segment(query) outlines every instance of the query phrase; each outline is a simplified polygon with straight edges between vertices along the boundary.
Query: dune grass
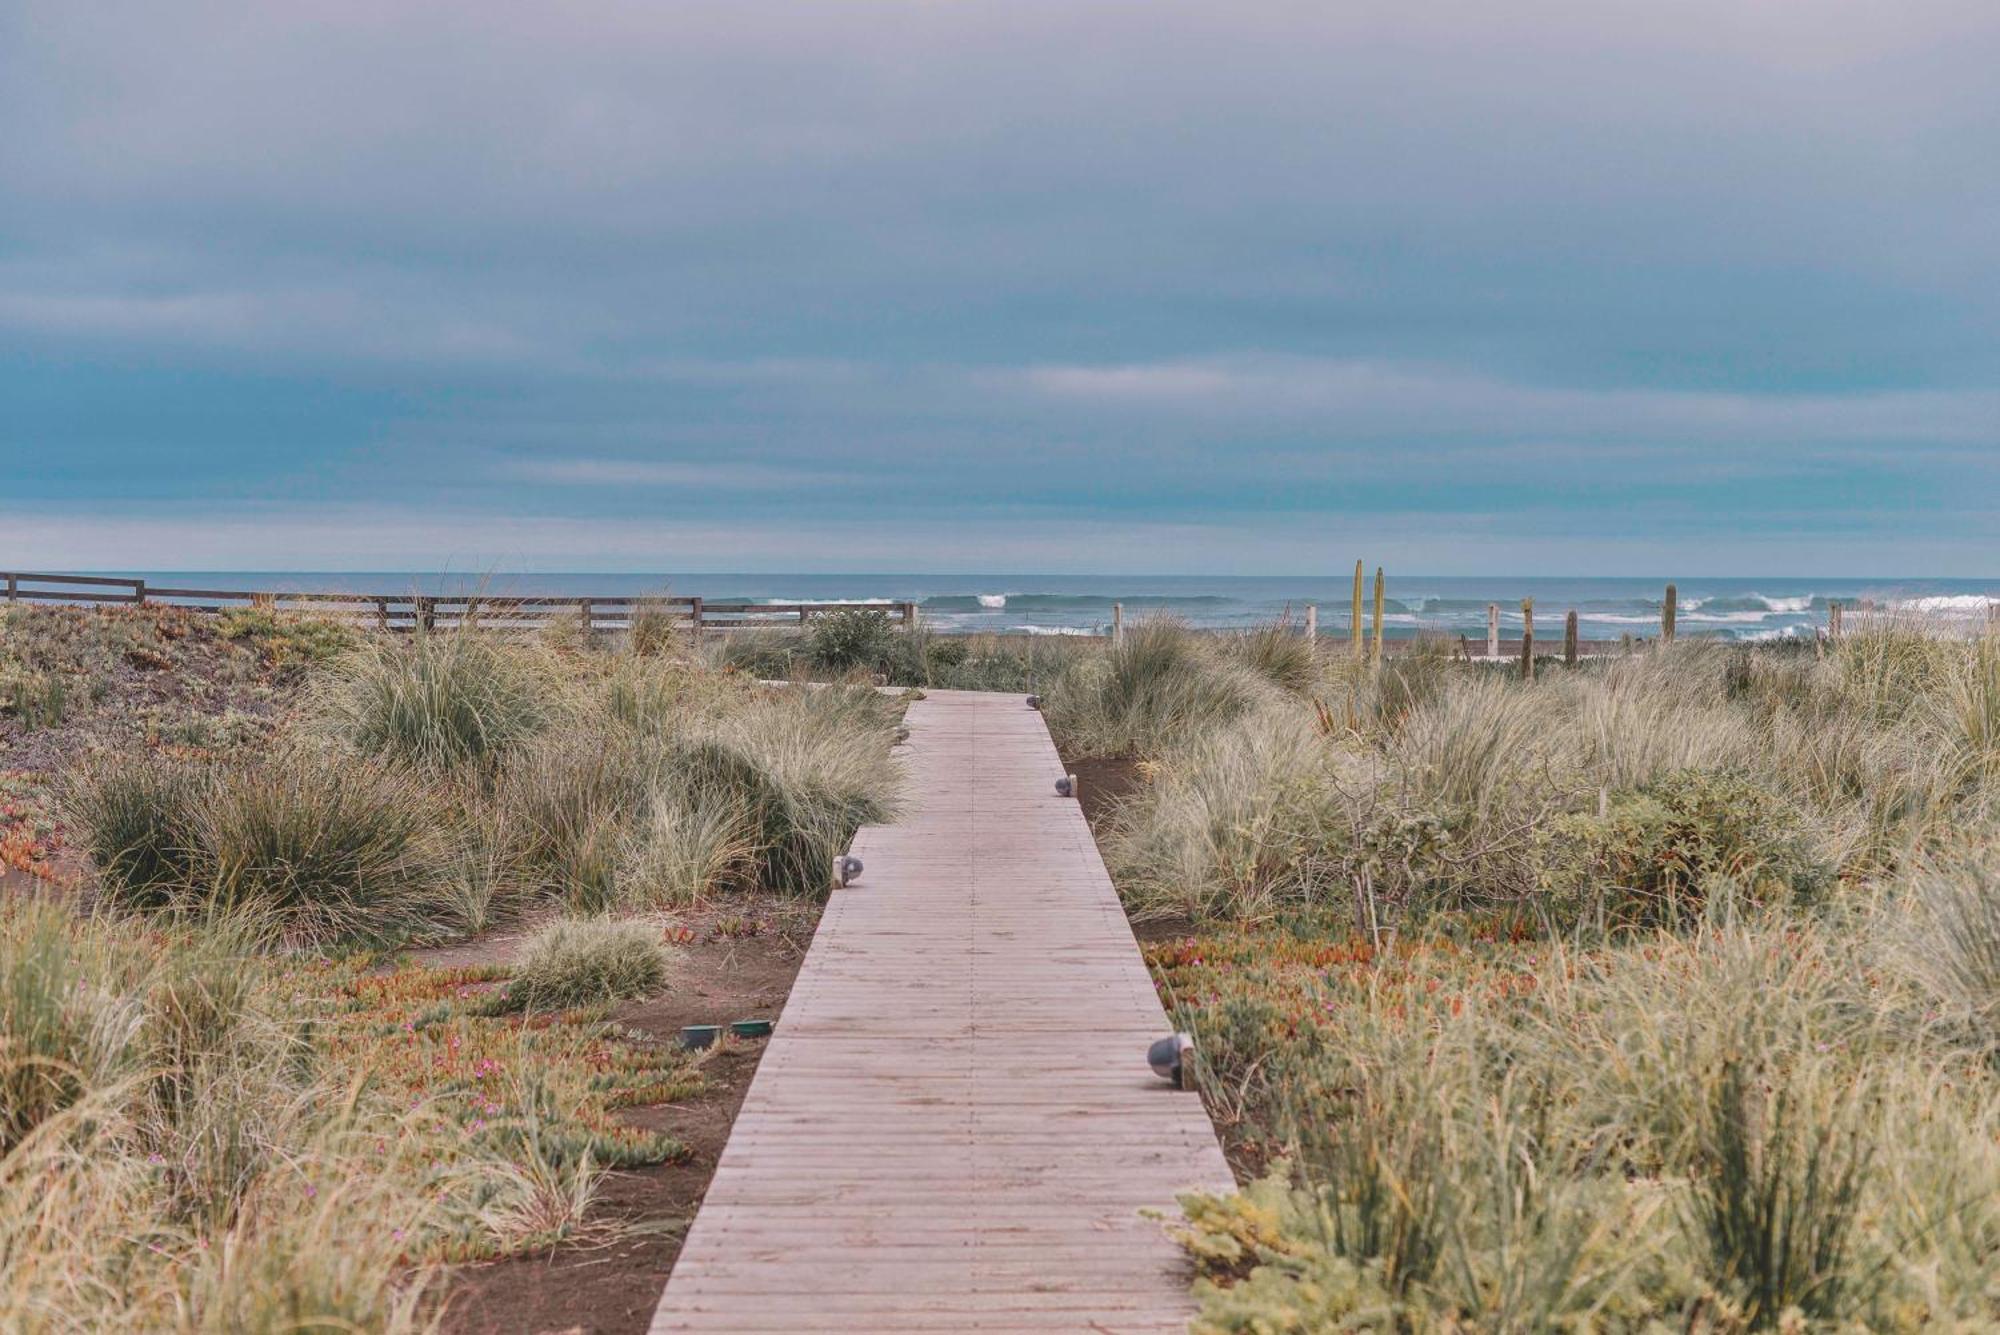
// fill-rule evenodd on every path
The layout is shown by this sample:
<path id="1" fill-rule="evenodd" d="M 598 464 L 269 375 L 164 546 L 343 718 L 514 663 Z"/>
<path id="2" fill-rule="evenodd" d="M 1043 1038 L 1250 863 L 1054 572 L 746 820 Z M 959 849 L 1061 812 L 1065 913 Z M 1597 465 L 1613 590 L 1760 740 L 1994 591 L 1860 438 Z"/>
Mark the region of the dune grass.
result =
<path id="1" fill-rule="evenodd" d="M 1427 648 L 1371 671 L 1323 651 L 1306 674 L 1276 633 L 1206 642 L 1157 625 L 1069 676 L 1051 697 L 1049 720 L 1068 754 L 1136 756 L 1141 783 L 1105 836 L 1106 859 L 1134 916 L 1190 919 L 1193 936 L 1148 950 L 1197 1052 L 1204 1097 L 1252 1184 L 1233 1196 L 1189 1199 L 1182 1239 L 1201 1272 L 1199 1332 L 1982 1329 L 2000 1322 L 2000 1062 L 1994 1061 L 1997 978 L 1995 641 L 1951 641 L 1886 624 L 1829 646 L 1684 644 L 1542 673 L 1534 683 Z"/>

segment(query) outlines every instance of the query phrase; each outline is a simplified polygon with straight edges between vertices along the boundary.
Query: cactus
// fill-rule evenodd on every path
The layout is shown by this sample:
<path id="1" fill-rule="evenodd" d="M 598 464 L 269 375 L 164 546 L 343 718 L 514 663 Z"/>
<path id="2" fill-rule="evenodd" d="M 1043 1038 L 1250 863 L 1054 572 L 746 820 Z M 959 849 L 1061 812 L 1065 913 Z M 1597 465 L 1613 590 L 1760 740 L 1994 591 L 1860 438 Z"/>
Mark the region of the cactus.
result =
<path id="1" fill-rule="evenodd" d="M 1384 568 L 1378 567 L 1375 574 L 1372 621 L 1373 649 L 1373 663 L 1379 669 L 1383 659 L 1383 636 L 1385 585 Z"/>
<path id="2" fill-rule="evenodd" d="M 1662 612 L 1662 643 L 1670 643 L 1674 640 L 1677 611 L 1677 586 L 1669 582 L 1666 586 Z"/>
<path id="3" fill-rule="evenodd" d="M 1362 622 L 1363 572 L 1363 561 L 1357 560 L 1354 570 L 1350 616 L 1350 631 L 1352 656 L 1357 664 L 1361 662 L 1364 649 Z"/>

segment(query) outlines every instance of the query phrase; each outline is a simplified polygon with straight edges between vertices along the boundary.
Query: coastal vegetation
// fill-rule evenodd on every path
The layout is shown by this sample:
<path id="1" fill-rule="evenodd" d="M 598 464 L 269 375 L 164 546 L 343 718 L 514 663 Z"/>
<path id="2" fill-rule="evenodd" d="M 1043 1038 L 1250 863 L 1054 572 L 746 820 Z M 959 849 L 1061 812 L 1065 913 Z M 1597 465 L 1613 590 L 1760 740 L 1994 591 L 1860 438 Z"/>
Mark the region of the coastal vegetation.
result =
<path id="1" fill-rule="evenodd" d="M 811 913 L 852 830 L 896 810 L 898 685 L 1034 691 L 1063 754 L 1085 773 L 1086 809 L 1176 1024 L 1196 1037 L 1194 1075 L 1243 1188 L 1187 1201 L 1173 1228 L 1196 1266 L 1202 1332 L 1992 1329 L 2000 1304 L 2000 643 L 1879 619 L 1833 640 L 1737 645 L 1687 639 L 1521 672 L 1427 640 L 1383 659 L 1309 641 L 1286 623 L 1230 635 L 1141 620 L 1108 641 L 931 635 L 862 610 L 695 643 L 673 630 L 382 633 L 270 613 L 13 609 L 0 630 L 0 875 L 0 1291 L 0 1325 L 12 1329 L 427 1329 L 444 1321 L 454 1266 L 588 1237 L 607 1171 L 675 1161 L 687 1147 L 620 1110 L 700 1098 L 710 1061 L 629 1024 L 633 1009 L 671 997 L 697 943 L 756 940 L 787 904 Z"/>
<path id="2" fill-rule="evenodd" d="M 869 687 L 767 685 L 706 660 L 680 637 L 576 638 L 463 630 L 394 635 L 252 609 L 211 618 L 169 608 L 17 608 L 0 629 L 0 1259 L 0 1327 L 9 1330 L 427 1330 L 446 1322 L 454 1267 L 593 1237 L 606 1172 L 685 1159 L 685 1143 L 619 1111 L 704 1097 L 717 1061 L 627 1022 L 671 1001 L 689 949 L 767 932 L 774 915 L 810 918 L 856 825 L 892 814 L 900 782 L 892 751 L 902 703 Z"/>
<path id="3" fill-rule="evenodd" d="M 1889 623 L 1825 644 L 1726 645 L 1687 641 L 1537 673 L 1460 660 L 1438 644 L 1371 666 L 1274 636 L 1203 637 L 1161 622 L 1067 668 L 1044 703 L 1066 755 L 1121 760 L 1134 785 L 1098 833 L 1178 1025 L 1195 1034 L 1199 1083 L 1246 1186 L 1234 1197 L 1191 1197 L 1179 1235 L 1200 1270 L 1201 1331 L 1988 1329 L 2000 1315 L 2000 678 L 2000 640 L 1943 638 Z"/>

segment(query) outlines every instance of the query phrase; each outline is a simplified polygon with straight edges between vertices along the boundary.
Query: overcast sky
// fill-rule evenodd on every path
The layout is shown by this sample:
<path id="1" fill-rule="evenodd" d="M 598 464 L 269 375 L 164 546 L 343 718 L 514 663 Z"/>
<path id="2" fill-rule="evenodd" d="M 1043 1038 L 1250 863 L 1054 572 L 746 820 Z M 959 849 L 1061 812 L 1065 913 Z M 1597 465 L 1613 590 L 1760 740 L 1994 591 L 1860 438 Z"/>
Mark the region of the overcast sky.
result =
<path id="1" fill-rule="evenodd" d="M 845 3 L 118 3 L 0 0 L 0 564 L 12 567 L 1283 572 L 1341 569 L 1357 555 L 1431 573 L 1988 575 L 2000 565 L 2000 4 L 1838 0 L 1527 3 Z"/>

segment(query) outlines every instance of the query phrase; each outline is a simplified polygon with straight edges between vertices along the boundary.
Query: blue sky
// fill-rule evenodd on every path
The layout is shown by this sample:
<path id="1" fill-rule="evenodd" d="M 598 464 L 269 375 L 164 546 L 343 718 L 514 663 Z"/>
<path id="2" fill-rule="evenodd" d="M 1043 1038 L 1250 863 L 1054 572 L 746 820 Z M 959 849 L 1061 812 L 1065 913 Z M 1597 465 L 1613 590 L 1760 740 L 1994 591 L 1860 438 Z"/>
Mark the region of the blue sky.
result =
<path id="1" fill-rule="evenodd" d="M 1540 4 L 816 3 L 809 4 L 0 3 L 0 564 L 12 567 L 1287 572 L 1342 568 L 1359 553 L 1404 569 L 1466 573 L 1992 575 L 2000 495 L 2000 5 L 1819 0 Z"/>

